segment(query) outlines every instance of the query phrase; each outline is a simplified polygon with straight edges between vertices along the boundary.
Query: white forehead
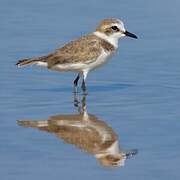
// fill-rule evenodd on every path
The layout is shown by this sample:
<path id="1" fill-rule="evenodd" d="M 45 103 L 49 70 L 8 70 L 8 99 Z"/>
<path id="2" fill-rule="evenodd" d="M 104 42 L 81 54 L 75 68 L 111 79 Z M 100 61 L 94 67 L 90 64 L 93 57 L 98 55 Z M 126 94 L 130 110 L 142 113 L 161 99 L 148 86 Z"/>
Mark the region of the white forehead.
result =
<path id="1" fill-rule="evenodd" d="M 118 21 L 117 19 L 118 23 L 112 23 L 112 25 L 117 26 L 120 30 L 125 31 L 125 29 L 123 21 L 122 21 L 118 19 Z"/>
<path id="2" fill-rule="evenodd" d="M 113 26 L 117 26 L 121 31 L 125 31 L 125 29 L 123 21 L 122 21 L 118 19 L 118 21 L 117 19 L 115 23 L 110 23 L 109 25 L 105 25 L 105 28 L 108 28 Z"/>

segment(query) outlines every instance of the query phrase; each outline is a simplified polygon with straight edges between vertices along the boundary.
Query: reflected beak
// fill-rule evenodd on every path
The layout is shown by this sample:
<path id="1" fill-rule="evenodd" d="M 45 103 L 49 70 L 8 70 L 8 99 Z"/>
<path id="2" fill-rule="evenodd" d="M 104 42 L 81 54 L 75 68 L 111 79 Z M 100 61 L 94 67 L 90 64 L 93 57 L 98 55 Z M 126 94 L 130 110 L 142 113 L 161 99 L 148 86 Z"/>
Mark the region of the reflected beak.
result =
<path id="1" fill-rule="evenodd" d="M 125 35 L 133 38 L 138 39 L 138 37 L 134 34 L 131 33 L 127 31 L 125 31 L 124 35 L 125 33 Z"/>

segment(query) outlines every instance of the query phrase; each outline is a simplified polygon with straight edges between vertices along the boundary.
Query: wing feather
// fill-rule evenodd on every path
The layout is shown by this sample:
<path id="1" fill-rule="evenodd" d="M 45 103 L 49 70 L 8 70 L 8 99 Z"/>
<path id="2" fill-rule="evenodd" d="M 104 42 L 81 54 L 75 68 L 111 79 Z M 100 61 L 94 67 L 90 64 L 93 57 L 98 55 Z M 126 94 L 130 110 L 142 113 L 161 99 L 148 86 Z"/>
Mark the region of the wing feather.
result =
<path id="1" fill-rule="evenodd" d="M 100 55 L 101 51 L 100 45 L 100 41 L 95 35 L 91 34 L 90 35 L 84 36 L 79 39 L 78 39 L 67 44 L 61 48 L 58 49 L 53 53 L 48 56 L 47 55 L 46 62 L 48 63 L 48 67 L 50 68 L 55 65 L 60 64 L 77 63 L 82 62 L 86 63 L 87 62 L 96 60 L 96 58 Z"/>

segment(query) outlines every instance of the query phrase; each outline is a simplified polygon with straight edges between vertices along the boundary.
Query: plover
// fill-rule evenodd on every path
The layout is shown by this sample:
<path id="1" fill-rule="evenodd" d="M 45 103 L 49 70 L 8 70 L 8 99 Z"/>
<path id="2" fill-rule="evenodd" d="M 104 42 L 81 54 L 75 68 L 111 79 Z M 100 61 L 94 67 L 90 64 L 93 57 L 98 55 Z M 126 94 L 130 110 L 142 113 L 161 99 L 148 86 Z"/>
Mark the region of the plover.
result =
<path id="1" fill-rule="evenodd" d="M 106 63 L 118 48 L 118 41 L 121 37 L 128 36 L 137 39 L 137 36 L 125 30 L 124 24 L 121 20 L 113 18 L 108 18 L 110 19 L 105 19 L 101 21 L 94 32 L 81 37 L 79 39 L 72 41 L 68 43 L 62 47 L 49 54 L 44 56 L 25 59 L 19 60 L 16 65 L 19 67 L 27 65 L 34 64 L 45 67 L 51 70 L 60 71 L 71 71 L 78 72 L 78 74 L 74 81 L 74 91 L 77 92 L 78 81 L 82 76 L 82 83 L 81 87 L 85 95 L 87 93 L 86 86 L 86 79 L 89 72 L 97 68 Z"/>
<path id="2" fill-rule="evenodd" d="M 78 148 L 94 156 L 102 166 L 117 167 L 124 166 L 126 159 L 130 158 L 138 153 L 138 149 L 131 149 L 126 151 L 122 150 L 119 143 L 119 139 L 117 135 L 112 128 L 103 121 L 94 115 L 87 112 L 85 97 L 84 96 L 80 107 L 80 101 L 78 105 L 79 114 L 65 114 L 55 115 L 50 117 L 46 120 L 22 120 L 17 122 L 20 126 L 33 128 L 50 133 L 54 134 L 60 139 L 69 144 L 75 145 Z"/>

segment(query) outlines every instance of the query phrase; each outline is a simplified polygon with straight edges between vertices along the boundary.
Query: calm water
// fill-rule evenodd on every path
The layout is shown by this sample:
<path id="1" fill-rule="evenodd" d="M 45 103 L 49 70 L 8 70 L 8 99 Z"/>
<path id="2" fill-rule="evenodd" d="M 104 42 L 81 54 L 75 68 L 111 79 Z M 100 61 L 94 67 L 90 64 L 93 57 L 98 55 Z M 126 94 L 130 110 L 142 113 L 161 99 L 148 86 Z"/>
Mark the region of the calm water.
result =
<path id="1" fill-rule="evenodd" d="M 71 180 L 72 178 L 89 180 L 94 179 L 117 180 L 121 179 L 156 180 L 180 179 L 179 169 L 180 165 L 180 85 L 180 58 L 179 54 L 180 40 L 180 21 L 179 0 L 162 0 L 146 2 L 142 0 L 133 1 L 128 0 L 110 1 L 101 0 L 97 1 L 93 0 L 66 1 L 58 0 L 37 1 L 33 0 L 0 0 L 0 18 L 1 26 L 0 37 L 1 41 L 0 48 L 1 56 L 0 87 L 0 113 L 1 117 L 0 134 L 0 179 L 6 180 L 35 179 L 60 179 Z M 94 155 L 94 148 L 92 151 L 83 147 L 79 148 L 75 141 L 69 142 L 62 134 L 58 136 L 57 132 L 48 132 L 47 128 L 42 129 L 24 128 L 22 122 L 17 125 L 17 120 L 27 120 L 35 122 L 46 121 L 54 117 L 68 117 L 72 115 L 80 117 L 77 107 L 74 107 L 74 98 L 72 92 L 72 84 L 75 74 L 50 72 L 44 69 L 33 67 L 18 70 L 14 65 L 19 58 L 42 55 L 85 33 L 93 31 L 99 20 L 107 17 L 117 17 L 123 19 L 128 30 L 138 35 L 140 39 L 136 40 L 125 38 L 120 41 L 120 49 L 109 64 L 91 74 L 88 78 L 88 84 L 89 94 L 86 98 L 87 113 L 93 116 L 95 123 L 102 126 L 114 141 L 119 141 L 120 152 L 126 152 L 133 149 L 138 149 L 138 154 L 124 161 L 124 166 L 113 168 L 102 167 Z M 86 139 L 86 131 L 80 132 L 85 134 L 80 144 L 92 142 L 96 141 L 93 135 L 94 129 L 98 126 L 94 125 L 90 134 Z M 73 132 L 66 127 L 65 135 L 73 136 Z M 77 129 L 74 129 L 74 136 L 78 138 Z M 79 99 L 83 98 L 80 93 Z"/>

